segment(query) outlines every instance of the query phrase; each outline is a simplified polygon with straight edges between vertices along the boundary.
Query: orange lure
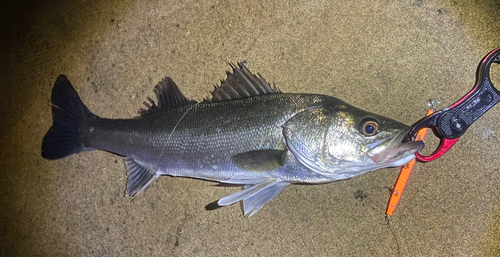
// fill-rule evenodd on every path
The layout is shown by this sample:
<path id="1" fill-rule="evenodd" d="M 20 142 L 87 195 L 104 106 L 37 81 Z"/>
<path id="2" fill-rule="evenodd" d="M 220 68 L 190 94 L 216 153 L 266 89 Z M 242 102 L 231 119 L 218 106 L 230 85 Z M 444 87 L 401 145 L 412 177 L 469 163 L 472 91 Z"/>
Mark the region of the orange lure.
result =
<path id="1" fill-rule="evenodd" d="M 403 166 L 400 173 L 397 181 L 394 188 L 389 201 L 386 212 L 386 215 L 391 216 L 397 205 L 400 199 L 406 185 L 407 181 L 414 166 L 416 159 L 414 159 Z M 419 130 L 416 137 L 415 141 L 420 141 L 424 140 L 428 128 L 424 128 Z M 434 113 L 434 109 L 432 108 L 427 112 L 426 117 Z"/>

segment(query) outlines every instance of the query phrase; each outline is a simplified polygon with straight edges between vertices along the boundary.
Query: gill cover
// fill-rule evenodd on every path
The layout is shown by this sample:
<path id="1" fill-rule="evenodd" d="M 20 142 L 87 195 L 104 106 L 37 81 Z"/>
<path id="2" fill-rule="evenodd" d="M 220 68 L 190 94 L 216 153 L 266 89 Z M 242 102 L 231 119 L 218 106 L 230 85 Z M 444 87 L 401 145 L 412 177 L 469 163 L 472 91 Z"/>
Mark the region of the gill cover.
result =
<path id="1" fill-rule="evenodd" d="M 320 173 L 324 173 L 328 172 L 327 161 L 328 155 L 327 142 L 326 138 L 328 134 L 329 122 L 325 109 L 321 107 L 314 107 L 299 113 L 289 120 L 283 125 L 283 133 L 285 137 L 287 146 L 301 164 L 314 171 Z"/>

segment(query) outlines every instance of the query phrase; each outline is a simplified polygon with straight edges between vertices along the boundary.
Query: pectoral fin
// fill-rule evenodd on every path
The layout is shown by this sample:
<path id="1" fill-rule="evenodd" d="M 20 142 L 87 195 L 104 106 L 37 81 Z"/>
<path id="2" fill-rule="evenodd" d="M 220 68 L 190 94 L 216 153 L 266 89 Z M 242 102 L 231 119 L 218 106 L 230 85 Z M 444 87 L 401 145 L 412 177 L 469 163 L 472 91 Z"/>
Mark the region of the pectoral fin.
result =
<path id="1" fill-rule="evenodd" d="M 261 172 L 270 171 L 284 166 L 286 161 L 287 156 L 287 152 L 285 150 L 266 149 L 262 150 L 258 150 L 241 153 L 233 156 L 232 159 L 233 163 L 239 168 L 248 171 L 254 171 Z"/>

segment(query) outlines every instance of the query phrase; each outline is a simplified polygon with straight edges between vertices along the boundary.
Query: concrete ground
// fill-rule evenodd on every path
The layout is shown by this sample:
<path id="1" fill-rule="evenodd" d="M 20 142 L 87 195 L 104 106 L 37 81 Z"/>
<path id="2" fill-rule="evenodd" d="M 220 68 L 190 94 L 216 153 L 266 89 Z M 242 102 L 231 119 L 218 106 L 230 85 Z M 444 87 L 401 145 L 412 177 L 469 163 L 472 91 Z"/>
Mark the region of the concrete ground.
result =
<path id="1" fill-rule="evenodd" d="M 120 157 L 106 152 L 90 152 L 55 161 L 47 161 L 40 156 L 42 138 L 51 125 L 50 93 L 57 74 L 66 74 L 88 107 L 98 115 L 110 118 L 133 117 L 156 83 L 165 76 L 171 76 L 189 98 L 202 99 L 225 74 L 229 62 L 248 60 L 252 72 L 259 72 L 285 92 L 306 92 L 332 95 L 361 108 L 410 124 L 422 117 L 427 110 L 426 101 L 431 98 L 440 99 L 439 109 L 449 106 L 470 90 L 474 84 L 476 67 L 483 56 L 500 44 L 500 3 L 495 0 L 473 1 L 459 0 L 355 1 L 226 1 L 222 0 L 182 1 L 77 1 L 47 0 L 34 3 L 27 1 L 3 1 L 0 5 L 0 171 L 0 256 L 310 256 L 327 255 L 382 256 L 499 256 L 500 190 L 500 106 L 496 106 L 475 123 L 448 154 L 434 162 L 416 165 L 390 227 L 384 219 L 386 204 L 400 168 L 380 170 L 345 181 L 323 185 L 289 187 L 252 218 L 244 218 L 239 204 L 207 212 L 205 205 L 240 189 L 216 187 L 210 182 L 184 178 L 161 177 L 144 192 L 133 198 L 123 196 L 126 173 Z M 495 86 L 500 85 L 497 66 Z"/>

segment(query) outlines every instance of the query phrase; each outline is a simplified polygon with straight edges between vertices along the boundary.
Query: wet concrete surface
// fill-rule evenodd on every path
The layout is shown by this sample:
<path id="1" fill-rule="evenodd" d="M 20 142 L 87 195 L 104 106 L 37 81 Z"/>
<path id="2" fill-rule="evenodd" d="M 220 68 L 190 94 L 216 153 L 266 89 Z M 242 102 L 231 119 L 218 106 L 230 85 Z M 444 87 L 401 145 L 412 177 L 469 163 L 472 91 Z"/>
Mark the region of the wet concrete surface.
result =
<path id="1" fill-rule="evenodd" d="M 40 156 L 42 138 L 51 125 L 50 93 L 57 75 L 66 74 L 89 109 L 98 115 L 110 118 L 133 118 L 157 82 L 166 76 L 172 77 L 188 98 L 202 99 L 225 74 L 229 62 L 247 60 L 252 71 L 259 72 L 285 92 L 306 92 L 332 95 L 358 107 L 410 124 L 425 115 L 427 99 L 438 98 L 441 109 L 455 102 L 472 88 L 478 63 L 485 54 L 500 45 L 500 4 L 494 0 L 476 1 L 292 1 L 51 1 L 5 1 L 0 4 L 0 109 L 0 256 L 207 256 L 308 256 L 331 255 L 374 256 L 499 256 L 500 190 L 500 107 L 496 106 L 475 123 L 448 154 L 434 162 L 416 165 L 390 227 L 384 219 L 386 205 L 400 168 L 379 170 L 346 181 L 314 186 L 291 186 L 251 218 L 244 218 L 239 204 L 207 212 L 205 205 L 240 189 L 216 187 L 210 182 L 184 178 L 161 177 L 137 197 L 123 197 L 126 175 L 121 157 L 104 152 L 88 152 L 57 161 L 47 161 Z"/>

